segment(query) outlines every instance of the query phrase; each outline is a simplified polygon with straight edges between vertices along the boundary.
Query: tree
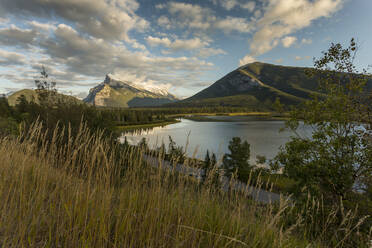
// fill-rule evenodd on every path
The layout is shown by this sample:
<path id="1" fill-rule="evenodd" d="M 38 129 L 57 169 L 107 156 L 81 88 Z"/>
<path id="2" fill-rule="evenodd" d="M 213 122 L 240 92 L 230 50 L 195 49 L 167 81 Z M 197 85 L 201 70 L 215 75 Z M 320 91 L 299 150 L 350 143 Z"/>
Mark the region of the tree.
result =
<path id="1" fill-rule="evenodd" d="M 312 126 L 314 130 L 311 138 L 297 136 L 285 145 L 274 160 L 284 166 L 284 173 L 288 176 L 297 180 L 301 187 L 305 187 L 315 196 L 323 196 L 329 203 L 338 202 L 340 198 L 352 202 L 356 194 L 367 194 L 369 182 L 372 176 L 371 108 L 372 104 L 366 85 L 369 77 L 364 70 L 362 74 L 356 70 L 354 63 L 357 47 L 353 38 L 348 47 L 344 49 L 341 44 L 332 44 L 328 51 L 323 52 L 323 57 L 315 61 L 315 69 L 309 70 L 309 75 L 317 77 L 321 94 L 314 94 L 311 100 L 307 101 L 300 107 L 292 111 L 290 120 L 287 122 L 287 126 L 294 131 L 298 128 L 299 123 L 302 119 L 304 124 Z"/>
<path id="2" fill-rule="evenodd" d="M 28 107 L 29 103 L 25 95 L 23 94 L 19 96 L 16 101 L 16 108 L 18 112 L 22 113 L 26 112 Z"/>
<path id="3" fill-rule="evenodd" d="M 126 136 L 124 138 L 124 142 L 121 144 L 125 147 L 129 147 L 129 143 Z"/>
<path id="4" fill-rule="evenodd" d="M 223 168 L 227 176 L 231 176 L 236 171 L 239 179 L 244 181 L 248 179 L 249 173 L 252 168 L 248 161 L 250 157 L 250 145 L 245 140 L 243 143 L 239 137 L 234 137 L 229 143 L 228 147 L 230 152 L 229 154 L 225 154 L 223 160 Z"/>
<path id="5" fill-rule="evenodd" d="M 185 154 L 182 146 L 177 146 L 176 144 L 171 137 L 170 135 L 169 138 L 169 150 L 168 148 L 170 159 L 179 163 L 183 163 L 185 160 Z"/>
<path id="6" fill-rule="evenodd" d="M 207 150 L 206 155 L 204 161 L 204 167 L 205 169 L 209 167 L 210 166 L 211 158 L 210 160 L 209 150 Z"/>
<path id="7" fill-rule="evenodd" d="M 38 96 L 39 104 L 42 105 L 50 106 L 56 103 L 56 96 L 57 92 L 56 87 L 56 82 L 49 79 L 49 76 L 44 66 L 42 66 L 42 69 L 40 73 L 41 74 L 40 78 L 35 80 L 35 84 L 37 88 L 36 92 L 37 92 Z"/>
<path id="8" fill-rule="evenodd" d="M 256 158 L 256 164 L 261 164 L 261 165 L 265 164 L 267 160 L 265 156 L 259 155 L 257 155 Z"/>
<path id="9" fill-rule="evenodd" d="M 217 163 L 217 161 L 215 153 L 213 153 L 211 158 L 210 163 L 212 167 L 215 167 Z"/>
<path id="10" fill-rule="evenodd" d="M 138 148 L 139 146 L 141 150 L 145 152 L 149 151 L 148 150 L 148 146 L 146 138 L 143 137 L 138 144 Z"/>

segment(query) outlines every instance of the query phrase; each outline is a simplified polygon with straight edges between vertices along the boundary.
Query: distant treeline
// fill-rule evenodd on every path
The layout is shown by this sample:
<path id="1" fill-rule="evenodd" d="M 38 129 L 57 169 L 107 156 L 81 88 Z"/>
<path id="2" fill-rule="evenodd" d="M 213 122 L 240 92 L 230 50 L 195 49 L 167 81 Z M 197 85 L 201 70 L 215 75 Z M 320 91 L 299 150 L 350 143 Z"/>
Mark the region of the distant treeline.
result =
<path id="1" fill-rule="evenodd" d="M 28 101 L 25 96 L 21 95 L 18 99 L 14 107 L 9 105 L 6 98 L 0 98 L 0 133 L 16 133 L 19 128 L 19 124 L 29 125 L 38 119 L 42 122 L 46 128 L 51 129 L 58 123 L 65 127 L 69 125 L 73 128 L 78 128 L 83 120 L 91 130 L 103 129 L 110 130 L 118 126 L 123 126 L 149 124 L 174 121 L 174 116 L 186 114 L 199 113 L 223 113 L 248 112 L 249 108 L 225 107 L 182 108 L 136 108 L 132 109 L 120 108 L 104 108 L 76 102 L 72 102 L 67 99 L 59 98 L 51 103 L 44 101 Z"/>

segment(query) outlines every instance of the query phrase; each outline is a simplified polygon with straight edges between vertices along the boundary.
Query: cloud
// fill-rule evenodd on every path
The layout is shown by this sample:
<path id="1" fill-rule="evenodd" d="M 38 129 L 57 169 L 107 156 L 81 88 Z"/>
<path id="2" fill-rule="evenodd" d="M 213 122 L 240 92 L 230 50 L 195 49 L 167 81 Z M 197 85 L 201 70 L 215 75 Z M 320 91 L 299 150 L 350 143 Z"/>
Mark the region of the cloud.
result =
<path id="1" fill-rule="evenodd" d="M 285 48 L 288 48 L 294 44 L 297 40 L 297 38 L 293 36 L 287 36 L 285 37 L 281 40 L 282 44 Z"/>
<path id="2" fill-rule="evenodd" d="M 173 2 L 169 2 L 167 6 L 169 13 L 177 17 L 177 22 L 178 26 L 185 26 L 190 28 L 203 29 L 207 29 L 211 27 L 211 22 L 215 22 L 216 18 L 211 10 L 207 8 L 203 8 L 198 5 L 189 4 L 187 3 Z"/>
<path id="3" fill-rule="evenodd" d="M 251 32 L 254 27 L 247 19 L 235 17 L 227 16 L 224 18 L 219 18 L 215 12 L 208 8 L 204 8 L 198 5 L 194 4 L 183 3 L 177 2 L 170 2 L 166 5 L 162 5 L 161 4 L 162 8 L 167 8 L 169 13 L 174 17 L 171 20 L 163 18 L 160 21 L 158 18 L 158 24 L 165 27 L 169 30 L 171 23 L 179 27 L 205 31 L 210 30 L 219 30 L 225 33 L 229 33 L 234 31 L 242 33 L 247 33 Z"/>
<path id="4" fill-rule="evenodd" d="M 10 46 L 20 46 L 26 48 L 27 48 L 32 45 L 35 41 L 37 36 L 37 32 L 35 30 L 27 29 L 21 29 L 13 25 L 9 26 L 11 27 L 8 27 L 0 29 L 0 43 L 1 45 Z"/>
<path id="5" fill-rule="evenodd" d="M 246 9 L 250 11 L 251 12 L 253 12 L 255 10 L 256 4 L 254 1 L 252 1 L 239 5 L 244 9 Z"/>
<path id="6" fill-rule="evenodd" d="M 26 23 L 34 29 L 41 31 L 52 31 L 56 29 L 57 28 L 55 23 L 43 23 L 35 21 L 30 21 Z"/>
<path id="7" fill-rule="evenodd" d="M 247 55 L 239 61 L 239 66 L 241 66 L 251 63 L 258 61 L 253 57 L 249 55 Z"/>
<path id="8" fill-rule="evenodd" d="M 173 43 L 167 38 L 161 38 L 149 36 L 149 37 L 146 38 L 147 43 L 151 46 L 157 46 L 161 45 L 167 47 L 168 47 Z"/>
<path id="9" fill-rule="evenodd" d="M 6 51 L 7 50 L 1 50 L 0 48 L 0 65 L 2 66 L 21 65 L 25 64 L 26 58 L 24 55 L 18 53 Z"/>
<path id="10" fill-rule="evenodd" d="M 172 26 L 170 20 L 169 21 L 168 17 L 164 16 L 160 16 L 157 21 L 157 23 L 158 25 L 163 27 L 167 29 L 170 29 Z"/>
<path id="11" fill-rule="evenodd" d="M 227 10 L 231 10 L 232 9 L 239 4 L 238 1 L 234 0 L 221 0 L 219 1 L 222 6 Z M 215 2 L 217 2 L 216 0 Z"/>
<path id="12" fill-rule="evenodd" d="M 253 12 L 255 8 L 256 4 L 254 1 L 250 1 L 246 2 L 239 0 L 212 0 L 212 1 L 215 5 L 219 5 L 226 9 L 227 10 L 231 10 L 235 8 L 236 7 L 238 7 L 249 10 L 251 12 Z"/>
<path id="13" fill-rule="evenodd" d="M 135 11 L 140 7 L 136 0 L 123 0 L 119 1 L 115 0 L 78 0 L 47 0 L 2 0 L 0 3 L 0 15 L 7 16 L 10 14 L 22 18 L 26 16 L 36 16 L 46 18 L 51 18 L 55 16 L 62 18 L 74 24 L 78 30 L 95 37 L 113 40 L 117 39 L 122 40 L 129 40 L 128 32 L 131 30 L 143 31 L 144 29 L 148 28 L 149 24 L 146 20 L 136 15 Z"/>
<path id="14" fill-rule="evenodd" d="M 196 50 L 196 56 L 205 58 L 211 56 L 222 54 L 227 54 L 223 49 L 209 47 L 209 41 L 204 41 L 199 38 L 185 39 L 184 40 L 180 39 L 176 39 L 173 41 L 166 37 L 161 38 L 150 36 L 146 38 L 147 43 L 151 46 L 161 46 L 165 47 L 169 49 L 169 51 L 163 51 L 163 54 L 167 54 L 184 50 L 185 51 L 189 51 Z"/>
<path id="15" fill-rule="evenodd" d="M 275 62 L 279 64 L 280 64 L 284 61 L 283 60 L 282 58 L 278 58 L 280 59 L 276 59 Z"/>
<path id="16" fill-rule="evenodd" d="M 52 35 L 38 45 L 47 57 L 44 61 L 40 61 L 34 67 L 34 71 L 38 71 L 40 66 L 43 64 L 51 65 L 51 75 L 55 75 L 57 82 L 68 83 L 75 86 L 77 82 L 85 81 L 97 83 L 97 80 L 102 80 L 105 74 L 110 73 L 125 75 L 137 75 L 137 78 L 141 79 L 154 85 L 159 84 L 159 85 L 170 84 L 174 86 L 185 83 L 193 76 L 195 72 L 203 73 L 212 69 L 214 65 L 213 64 L 194 57 L 162 57 L 152 56 L 147 52 L 138 51 L 134 52 L 127 49 L 126 45 L 122 43 L 112 43 L 93 37 L 86 37 L 70 26 L 64 24 L 60 24 Z M 169 71 L 172 71 L 172 76 L 169 76 Z M 86 82 L 81 84 L 88 85 Z"/>
<path id="17" fill-rule="evenodd" d="M 311 58 L 311 56 L 305 56 L 303 57 L 299 56 L 295 56 L 295 60 L 299 61 L 300 60 L 307 60 Z"/>
<path id="18" fill-rule="evenodd" d="M 310 39 L 303 38 L 301 41 L 302 44 L 312 44 L 312 40 Z"/>
<path id="19" fill-rule="evenodd" d="M 254 26 L 250 23 L 244 18 L 231 17 L 227 17 L 227 18 L 219 20 L 215 23 L 215 27 L 222 30 L 223 32 L 228 33 L 234 31 L 240 32 L 243 33 L 247 33 L 251 32 Z"/>
<path id="20" fill-rule="evenodd" d="M 227 54 L 225 50 L 218 48 L 206 47 L 199 50 L 198 55 L 199 56 L 203 58 L 207 58 L 207 57 L 219 55 L 223 55 Z"/>
<path id="21" fill-rule="evenodd" d="M 267 4 L 264 9 L 265 11 L 264 15 L 257 22 L 258 31 L 254 34 L 250 46 L 251 54 L 256 56 L 267 52 L 274 48 L 278 44 L 278 40 L 296 31 L 307 27 L 315 20 L 324 17 L 329 17 L 343 7 L 344 0 L 312 0 L 314 1 L 306 0 L 266 0 Z"/>

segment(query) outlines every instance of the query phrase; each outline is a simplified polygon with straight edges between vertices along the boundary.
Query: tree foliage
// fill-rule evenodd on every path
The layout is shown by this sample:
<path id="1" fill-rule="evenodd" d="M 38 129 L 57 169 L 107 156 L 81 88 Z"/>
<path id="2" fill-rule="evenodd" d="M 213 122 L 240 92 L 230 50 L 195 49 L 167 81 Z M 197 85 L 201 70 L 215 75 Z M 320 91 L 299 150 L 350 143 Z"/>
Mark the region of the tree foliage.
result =
<path id="1" fill-rule="evenodd" d="M 371 176 L 372 166 L 371 119 L 369 109 L 371 105 L 365 87 L 369 75 L 358 72 L 353 62 L 358 47 L 352 39 L 348 48 L 343 48 L 341 44 L 332 44 L 328 51 L 323 53 L 323 57 L 315 61 L 315 69 L 321 78 L 319 88 L 326 96 L 315 95 L 300 108 L 293 111 L 288 126 L 294 130 L 299 127 L 299 123 L 302 119 L 304 124 L 314 126 L 312 137 L 297 137 L 292 139 L 277 156 L 277 161 L 284 165 L 284 171 L 287 175 L 300 181 L 301 185 L 306 187 L 314 194 L 318 195 L 322 194 L 334 200 L 340 197 L 346 198 L 357 189 L 362 192 L 366 191 L 364 181 Z"/>
<path id="2" fill-rule="evenodd" d="M 230 152 L 224 155 L 223 162 L 223 168 L 227 176 L 231 176 L 233 173 L 237 172 L 238 179 L 245 181 L 248 177 L 252 167 L 249 163 L 250 153 L 250 146 L 247 141 L 242 142 L 241 137 L 233 137 L 229 144 L 228 148 Z"/>
<path id="3" fill-rule="evenodd" d="M 42 70 L 41 70 L 39 79 L 35 79 L 35 85 L 37 88 L 37 92 L 40 104 L 43 105 L 48 105 L 48 106 L 56 104 L 57 97 L 56 82 L 51 80 L 50 80 L 49 76 L 44 66 L 42 66 Z"/>
<path id="4" fill-rule="evenodd" d="M 345 48 L 340 44 L 332 44 L 319 60 L 315 60 L 315 70 L 309 70 L 309 75 L 316 75 L 320 77 L 320 83 L 319 88 L 322 93 L 313 95 L 311 99 L 292 111 L 290 119 L 286 125 L 295 132 L 301 122 L 306 125 L 313 126 L 313 132 L 311 137 L 302 137 L 298 135 L 290 140 L 281 150 L 276 157 L 275 162 L 284 166 L 284 174 L 298 181 L 299 185 L 297 193 L 299 199 L 307 197 L 300 192 L 310 192 L 312 196 L 322 199 L 327 206 L 338 204 L 341 210 L 345 208 L 350 210 L 357 208 L 361 216 L 371 213 L 372 207 L 371 191 L 372 163 L 371 101 L 370 94 L 365 86 L 369 76 L 365 70 L 361 72 L 357 70 L 354 61 L 358 46 L 352 38 L 349 46 Z M 366 233 L 371 222 L 371 218 L 365 222 Z"/>

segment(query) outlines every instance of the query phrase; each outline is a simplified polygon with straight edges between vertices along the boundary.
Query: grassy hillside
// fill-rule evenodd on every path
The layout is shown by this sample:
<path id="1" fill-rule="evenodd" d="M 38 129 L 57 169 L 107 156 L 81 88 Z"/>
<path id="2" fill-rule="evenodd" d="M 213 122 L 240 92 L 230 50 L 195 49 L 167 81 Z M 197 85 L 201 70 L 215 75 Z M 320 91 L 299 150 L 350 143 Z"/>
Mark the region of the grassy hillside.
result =
<path id="1" fill-rule="evenodd" d="M 24 95 L 29 102 L 34 101 L 37 103 L 38 103 L 38 98 L 37 94 L 35 90 L 28 89 L 24 89 L 11 94 L 8 98 L 8 102 L 10 106 L 15 106 L 17 103 L 17 99 L 22 95 Z M 58 99 L 62 100 L 63 102 L 82 103 L 84 103 L 83 102 L 75 97 L 58 93 L 57 95 Z"/>
<path id="2" fill-rule="evenodd" d="M 278 208 L 271 205 L 264 207 L 239 195 L 222 194 L 211 187 L 200 188 L 196 182 L 187 177 L 163 172 L 143 163 L 141 150 L 128 148 L 124 150 L 114 143 L 105 141 L 100 133 L 91 134 L 85 128 L 75 138 L 71 137 L 65 146 L 59 143 L 63 135 L 60 130 L 56 132 L 54 143 L 43 142 L 44 137 L 37 126 L 21 139 L 12 139 L 6 138 L 0 140 L 0 201 L 2 202 L 0 210 L 0 247 L 188 247 L 308 247 L 309 242 L 296 235 L 288 228 L 283 229 L 279 226 L 283 216 L 280 212 L 288 207 L 288 202 L 284 201 Z M 45 144 L 40 147 L 35 144 Z"/>
<path id="3" fill-rule="evenodd" d="M 277 97 L 284 105 L 292 105 L 297 104 L 309 98 L 311 94 L 321 94 L 318 90 L 318 81 L 314 78 L 310 78 L 305 74 L 308 68 L 281 66 L 257 62 L 240 67 L 222 78 L 209 87 L 205 89 L 193 96 L 173 105 L 180 106 L 190 106 L 194 107 L 201 106 L 235 106 L 250 107 L 254 110 L 270 110 Z M 372 90 L 372 79 L 367 86 Z"/>

